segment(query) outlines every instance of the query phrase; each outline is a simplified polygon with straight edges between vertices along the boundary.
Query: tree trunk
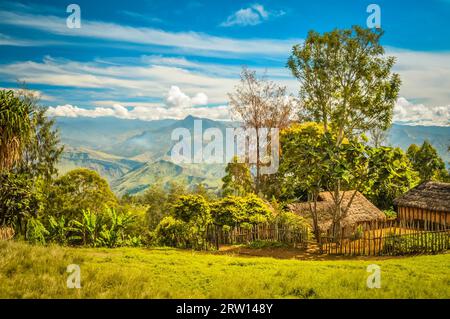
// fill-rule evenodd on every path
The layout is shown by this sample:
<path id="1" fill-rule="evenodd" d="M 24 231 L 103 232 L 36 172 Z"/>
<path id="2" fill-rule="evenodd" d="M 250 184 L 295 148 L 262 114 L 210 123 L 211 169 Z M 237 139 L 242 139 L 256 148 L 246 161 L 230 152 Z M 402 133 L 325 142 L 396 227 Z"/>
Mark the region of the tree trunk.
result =
<path id="1" fill-rule="evenodd" d="M 256 194 L 259 194 L 260 186 L 260 144 L 259 129 L 257 126 L 256 131 L 256 174 L 256 179 L 255 186 Z"/>

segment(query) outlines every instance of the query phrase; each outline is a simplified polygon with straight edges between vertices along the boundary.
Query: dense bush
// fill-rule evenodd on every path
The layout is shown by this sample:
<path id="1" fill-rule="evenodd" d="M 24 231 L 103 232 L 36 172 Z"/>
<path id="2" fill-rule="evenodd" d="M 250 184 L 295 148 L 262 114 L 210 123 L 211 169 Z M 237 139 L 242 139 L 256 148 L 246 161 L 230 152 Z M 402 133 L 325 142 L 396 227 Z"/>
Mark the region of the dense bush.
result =
<path id="1" fill-rule="evenodd" d="M 97 172 L 86 169 L 75 169 L 55 180 L 51 187 L 46 210 L 48 214 L 59 217 L 64 216 L 71 219 L 77 219 L 82 218 L 81 213 L 84 210 L 89 210 L 95 212 L 101 212 L 107 207 L 118 208 L 118 200 L 112 192 L 106 180 L 101 177 Z"/>
<path id="2" fill-rule="evenodd" d="M 186 223 L 171 216 L 168 216 L 163 218 L 159 224 L 156 229 L 156 233 L 160 244 L 168 246 L 177 247 L 186 247 Z"/>

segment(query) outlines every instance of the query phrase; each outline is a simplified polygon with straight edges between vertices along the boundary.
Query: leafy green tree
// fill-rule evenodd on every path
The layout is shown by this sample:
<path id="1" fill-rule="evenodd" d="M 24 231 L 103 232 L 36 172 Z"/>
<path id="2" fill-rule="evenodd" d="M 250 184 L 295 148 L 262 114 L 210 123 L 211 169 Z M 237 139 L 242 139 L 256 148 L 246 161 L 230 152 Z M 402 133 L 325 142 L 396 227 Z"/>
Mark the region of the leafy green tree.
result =
<path id="1" fill-rule="evenodd" d="M 336 145 L 336 135 L 326 132 L 322 125 L 312 122 L 292 125 L 289 129 L 283 130 L 280 138 L 281 148 L 281 153 L 279 173 L 284 177 L 284 188 L 292 187 L 298 189 L 297 193 L 306 192 L 308 200 L 311 204 L 310 208 L 313 222 L 313 229 L 316 239 L 320 242 L 320 233 L 318 225 L 319 216 L 316 206 L 318 196 L 321 191 L 329 191 L 336 201 L 335 205 L 340 207 L 343 199 L 342 193 L 335 194 L 336 186 L 340 189 L 354 189 L 347 204 L 339 210 L 339 214 L 333 215 L 333 230 L 338 238 L 340 228 L 339 224 L 341 219 L 345 217 L 356 193 L 367 176 L 368 159 L 366 146 L 355 139 L 344 139 L 340 146 Z"/>
<path id="2" fill-rule="evenodd" d="M 29 141 L 32 129 L 31 119 L 33 110 L 32 101 L 23 96 L 21 96 L 12 90 L 0 90 L 0 172 L 10 170 L 21 158 L 25 146 Z"/>
<path id="3" fill-rule="evenodd" d="M 393 200 L 418 184 L 419 179 L 406 155 L 400 148 L 384 147 L 370 149 L 369 168 L 368 176 L 363 186 L 363 194 L 373 203 L 379 208 L 383 210 L 389 210 L 393 205 Z"/>
<path id="4" fill-rule="evenodd" d="M 335 30 L 321 35 L 313 31 L 309 32 L 308 36 L 304 43 L 293 47 L 292 54 L 287 63 L 292 73 L 301 83 L 299 94 L 304 107 L 299 115 L 301 120 L 312 120 L 322 124 L 324 129 L 324 136 L 329 141 L 333 140 L 335 147 L 328 143 L 324 153 L 330 156 L 328 163 L 329 180 L 335 184 L 331 185 L 330 193 L 334 201 L 333 224 L 333 229 L 339 231 L 341 228 L 340 224 L 346 213 L 346 208 L 341 207 L 342 198 L 341 191 L 345 191 L 344 184 L 348 184 L 347 180 L 352 174 L 347 164 L 340 163 L 344 157 L 349 157 L 343 149 L 345 148 L 355 155 L 362 145 L 356 142 L 359 134 L 377 128 L 384 130 L 391 125 L 394 105 L 397 99 L 401 81 L 398 74 L 390 73 L 396 58 L 384 56 L 384 49 L 380 44 L 380 39 L 383 33 L 381 30 L 370 30 L 355 26 L 348 30 Z M 360 166 L 362 162 L 353 164 L 354 167 Z M 347 138 L 352 143 L 344 143 Z M 353 159 L 362 159 L 359 155 Z M 350 197 L 355 197 L 356 191 Z"/>
<path id="5" fill-rule="evenodd" d="M 33 185 L 33 183 L 26 174 L 0 173 L 0 225 L 5 225 L 14 226 L 17 232 L 23 235 L 26 230 L 26 218 L 37 217 L 40 209 L 40 203 L 42 196 L 39 192 Z"/>
<path id="6" fill-rule="evenodd" d="M 211 212 L 215 225 L 223 227 L 224 226 L 235 227 L 240 223 L 245 220 L 246 215 L 245 206 L 245 201 L 243 197 L 230 195 L 219 200 L 211 204 Z"/>
<path id="7" fill-rule="evenodd" d="M 140 202 L 144 205 L 148 205 L 147 212 L 147 216 L 150 229 L 154 229 L 164 217 L 170 215 L 173 210 L 173 206 L 178 200 L 180 196 L 188 194 L 188 191 L 185 185 L 175 182 L 171 182 L 165 187 L 160 183 L 156 183 L 150 186 L 145 192 L 142 196 Z"/>
<path id="8" fill-rule="evenodd" d="M 236 196 L 244 196 L 249 193 L 253 193 L 253 183 L 248 164 L 244 163 L 239 163 L 236 155 L 227 165 L 225 169 L 225 175 L 222 180 L 223 181 L 222 190 L 222 195 L 225 196 L 233 195 Z"/>
<path id="9" fill-rule="evenodd" d="M 436 180 L 445 180 L 447 173 L 444 162 L 435 149 L 429 141 L 424 141 L 420 148 L 414 144 L 410 145 L 407 151 L 407 155 L 413 166 L 413 167 L 419 174 L 421 181 Z"/>
<path id="10" fill-rule="evenodd" d="M 2 197 L 1 219 L 5 223 L 12 223 L 21 235 L 26 235 L 28 226 L 38 225 L 34 222 L 26 223 L 25 218 L 38 218 L 39 213 L 43 211 L 48 193 L 48 185 L 52 176 L 56 173 L 56 164 L 63 149 L 59 145 L 59 139 L 57 131 L 53 129 L 54 121 L 46 117 L 46 109 L 39 106 L 33 93 L 25 89 L 19 90 L 0 90 L 0 172 L 3 171 L 1 178 L 3 182 L 0 186 Z"/>
<path id="11" fill-rule="evenodd" d="M 80 168 L 71 171 L 55 180 L 51 188 L 49 196 L 49 201 L 47 209 L 50 214 L 57 217 L 61 216 L 65 216 L 70 219 L 77 219 L 80 217 L 82 210 L 89 210 L 95 213 L 101 213 L 106 207 L 115 208 L 118 204 L 117 199 L 110 189 L 106 180 L 101 177 L 97 172 L 88 169 Z"/>
<path id="12" fill-rule="evenodd" d="M 24 145 L 21 158 L 17 163 L 14 169 L 15 172 L 26 174 L 35 179 L 40 178 L 49 181 L 57 172 L 56 166 L 63 150 L 63 146 L 60 146 L 60 141 L 58 131 L 54 128 L 55 120 L 47 117 L 46 114 L 47 109 L 39 106 L 35 102 L 31 106 L 33 110 L 31 118 L 31 132 L 28 142 Z"/>
<path id="13" fill-rule="evenodd" d="M 292 54 L 288 61 L 288 66 L 295 77 L 300 81 L 301 85 L 299 94 L 303 104 L 302 118 L 322 123 L 326 132 L 332 128 L 337 135 L 336 142 L 339 146 L 345 137 L 352 137 L 355 133 L 367 131 L 374 128 L 388 128 L 391 123 L 394 105 L 397 99 L 401 81 L 398 74 L 390 73 L 395 61 L 395 57 L 384 57 L 384 49 L 379 43 L 383 32 L 379 30 L 371 30 L 355 26 L 348 30 L 335 30 L 321 35 L 314 31 L 310 31 L 304 43 L 293 47 Z"/>
<path id="14" fill-rule="evenodd" d="M 171 216 L 165 216 L 158 225 L 156 229 L 156 233 L 159 240 L 160 244 L 169 246 L 182 248 L 186 247 L 187 230 L 186 223 L 182 221 Z"/>
<path id="15" fill-rule="evenodd" d="M 148 223 L 150 229 L 155 229 L 162 219 L 170 213 L 170 209 L 168 199 L 168 193 L 161 184 L 153 184 L 146 190 L 143 196 L 143 203 L 148 206 L 147 213 Z"/>
<path id="16" fill-rule="evenodd" d="M 174 205 L 173 210 L 173 214 L 176 219 L 186 223 L 188 237 L 188 241 L 193 248 L 198 249 L 203 249 L 207 247 L 207 243 L 206 238 L 208 227 L 212 222 L 212 219 L 208 202 L 200 195 L 184 195 L 179 197 L 178 201 Z"/>
<path id="17" fill-rule="evenodd" d="M 260 198 L 254 194 L 250 194 L 244 197 L 244 207 L 245 217 L 243 222 L 247 222 L 255 225 L 261 223 L 267 223 L 272 216 L 272 213 L 267 204 Z"/>

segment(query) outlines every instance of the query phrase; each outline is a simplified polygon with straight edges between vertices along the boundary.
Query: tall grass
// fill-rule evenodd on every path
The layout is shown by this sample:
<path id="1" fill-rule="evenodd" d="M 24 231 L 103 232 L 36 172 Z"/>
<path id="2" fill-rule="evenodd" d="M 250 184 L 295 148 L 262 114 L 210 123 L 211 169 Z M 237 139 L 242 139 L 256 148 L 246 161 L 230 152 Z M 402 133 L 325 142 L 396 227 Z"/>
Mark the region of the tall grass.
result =
<path id="1" fill-rule="evenodd" d="M 0 245 L 0 298 L 450 298 L 450 254 L 378 260 L 303 261 L 293 260 L 278 260 L 270 258 L 252 258 L 218 255 L 165 248 L 155 249 L 129 248 L 68 248 L 56 246 L 34 246 L 19 242 L 3 241 Z M 79 264 L 81 269 L 81 289 L 70 289 L 66 287 L 67 274 L 66 269 L 69 264 Z M 370 289 L 366 287 L 367 274 L 366 269 L 369 264 L 378 264 L 381 268 L 381 289 Z"/>

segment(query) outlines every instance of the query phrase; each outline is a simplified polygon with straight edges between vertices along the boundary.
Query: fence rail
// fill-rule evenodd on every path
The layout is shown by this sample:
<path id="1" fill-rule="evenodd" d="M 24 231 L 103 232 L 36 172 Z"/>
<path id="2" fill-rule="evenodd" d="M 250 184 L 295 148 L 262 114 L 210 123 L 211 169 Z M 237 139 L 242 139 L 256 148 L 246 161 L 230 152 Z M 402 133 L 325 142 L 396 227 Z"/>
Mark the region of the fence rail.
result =
<path id="1" fill-rule="evenodd" d="M 329 233 L 322 238 L 322 252 L 327 254 L 346 255 L 365 255 L 369 256 L 394 255 L 402 255 L 424 253 L 435 253 L 444 251 L 449 249 L 450 245 L 450 229 L 444 224 L 434 223 L 426 221 L 414 221 L 392 220 L 390 221 L 360 224 L 350 229 L 342 229 L 340 238 L 332 237 Z"/>
<path id="2" fill-rule="evenodd" d="M 279 242 L 288 244 L 298 248 L 306 248 L 308 240 L 309 231 L 307 227 L 301 228 L 279 227 L 278 225 L 270 224 L 263 224 L 261 225 L 255 225 L 250 228 L 239 227 L 239 226 L 226 230 L 219 226 L 214 226 L 209 228 L 207 237 L 209 242 L 217 246 L 221 245 L 247 244 L 259 240 Z"/>

